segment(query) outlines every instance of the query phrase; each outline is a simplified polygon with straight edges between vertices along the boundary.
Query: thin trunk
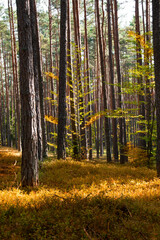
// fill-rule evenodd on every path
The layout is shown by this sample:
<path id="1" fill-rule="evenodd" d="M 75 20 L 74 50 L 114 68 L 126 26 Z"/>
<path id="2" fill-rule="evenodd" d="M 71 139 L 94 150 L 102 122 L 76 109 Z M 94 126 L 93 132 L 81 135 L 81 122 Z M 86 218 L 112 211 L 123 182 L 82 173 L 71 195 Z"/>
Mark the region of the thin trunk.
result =
<path id="1" fill-rule="evenodd" d="M 160 77 L 160 73 L 159 69 L 160 63 L 160 50 L 159 52 L 160 46 L 160 2 L 158 1 L 152 1 L 153 19 L 153 39 L 154 57 L 154 62 L 155 80 L 155 96 L 156 108 L 157 126 L 157 149 L 156 158 L 157 172 L 157 176 L 160 177 L 160 80 L 159 82 Z"/>
<path id="2" fill-rule="evenodd" d="M 139 0 L 135 0 L 135 12 L 136 30 L 136 35 L 137 35 L 136 39 L 136 43 L 137 59 L 137 69 L 142 67 L 142 58 L 141 51 L 141 47 L 139 38 L 140 34 L 139 14 Z M 143 94 L 144 90 L 143 85 L 143 79 L 141 75 L 137 80 L 138 80 L 138 84 L 140 85 L 140 91 L 138 94 L 138 109 L 139 107 L 138 114 L 142 117 L 139 119 L 141 122 L 145 120 L 145 113 L 144 98 Z M 140 131 L 138 135 L 138 143 L 139 147 L 144 148 L 146 147 L 146 141 L 144 140 L 145 134 L 144 135 L 145 128 L 145 124 L 143 123 L 139 123 L 139 131 Z"/>
<path id="3" fill-rule="evenodd" d="M 2 47 L 3 55 L 4 65 L 5 81 L 6 98 L 6 120 L 7 136 L 7 146 L 11 147 L 10 131 L 10 115 L 9 100 L 9 76 L 7 76 L 7 66 L 6 62 L 7 58 L 6 53 L 4 56 L 3 41 L 2 43 Z"/>
<path id="4" fill-rule="evenodd" d="M 84 114 L 84 106 L 83 89 L 81 75 L 81 40 L 80 35 L 79 16 L 79 4 L 78 0 L 72 0 L 73 6 L 74 24 L 75 38 L 77 58 L 77 77 L 79 88 L 80 95 L 79 98 L 79 106 L 80 110 L 79 111 L 81 125 L 80 123 L 80 142 L 81 154 L 81 158 L 83 159 L 87 158 L 86 139 L 85 123 Z"/>
<path id="5" fill-rule="evenodd" d="M 111 104 L 111 108 L 113 111 L 114 112 L 116 108 L 115 103 L 115 98 L 114 81 L 114 72 L 113 65 L 112 48 L 112 42 L 111 25 L 110 7 L 110 0 L 107 0 L 107 4 L 108 22 L 108 35 L 109 53 L 109 61 L 110 79 L 110 88 Z M 118 150 L 117 133 L 117 120 L 116 118 L 112 118 L 112 125 L 113 143 L 113 149 L 114 161 L 117 162 L 118 160 Z"/>
<path id="6" fill-rule="evenodd" d="M 1 115 L 2 113 L 1 117 L 2 121 L 1 136 L 1 142 L 2 146 L 5 146 L 6 144 L 6 131 L 5 127 L 6 129 L 5 122 L 5 109 L 6 109 L 5 105 L 4 90 L 3 83 L 2 64 L 2 60 L 1 51 L 1 47 L 0 50 L 0 71 L 1 87 L 0 91 L 1 93 L 1 109 L 2 107 Z"/>
<path id="7" fill-rule="evenodd" d="M 146 86 L 146 111 L 147 129 L 147 136 L 148 140 L 147 145 L 147 149 L 149 161 L 150 163 L 150 159 L 152 154 L 152 137 L 151 130 L 152 126 L 151 121 L 151 99 L 150 84 L 150 80 L 148 76 L 151 73 L 148 73 L 146 77 L 145 76 Z M 149 25 L 150 19 L 149 21 L 150 16 L 149 12 L 150 8 L 150 4 L 149 0 L 146 0 L 146 44 L 150 46 L 150 32 Z M 145 65 L 149 72 L 150 67 L 150 59 L 149 50 L 147 47 L 145 50 Z"/>
<path id="8" fill-rule="evenodd" d="M 96 82 L 96 99 L 97 99 L 96 103 L 96 107 L 97 113 L 100 113 L 100 104 L 101 100 L 100 95 L 101 97 L 100 90 L 100 75 L 99 58 L 99 51 L 98 42 L 98 38 L 97 27 L 96 30 L 96 54 L 97 58 L 95 59 L 97 59 L 96 74 L 97 81 Z M 96 142 L 97 158 L 99 158 L 100 150 L 100 121 L 102 120 L 98 119 L 97 118 L 96 124 L 97 122 L 97 131 Z"/>
<path id="9" fill-rule="evenodd" d="M 90 100 L 91 102 L 90 89 L 90 80 L 89 59 L 88 41 L 87 27 L 87 23 L 86 6 L 86 0 L 84 0 L 84 15 L 85 31 L 85 47 L 86 67 L 87 86 L 88 102 L 89 103 L 88 108 L 88 120 L 90 120 L 91 112 L 91 107 Z M 91 161 L 92 157 L 92 129 L 90 124 L 89 126 L 89 158 Z"/>
<path id="10" fill-rule="evenodd" d="M 78 138 L 76 126 L 76 115 L 75 111 L 74 96 L 74 89 L 72 75 L 71 55 L 71 41 L 70 24 L 70 0 L 68 0 L 68 19 L 67 24 L 68 22 L 67 40 L 67 52 L 68 50 L 67 56 L 68 72 L 68 80 L 70 88 L 70 100 L 71 118 L 71 124 L 72 136 L 73 154 L 73 158 L 76 159 L 78 158 L 79 151 L 78 150 Z"/>
<path id="11" fill-rule="evenodd" d="M 114 32 L 114 44 L 115 52 L 116 66 L 117 70 L 118 88 L 118 108 L 121 109 L 122 109 L 122 105 L 121 90 L 121 72 L 120 63 L 119 46 L 119 40 L 118 23 L 118 15 L 117 0 L 114 0 L 114 12 L 112 11 L 114 13 L 113 16 L 114 22 L 113 20 Z M 120 162 L 121 164 L 125 163 L 124 149 L 123 134 L 122 118 L 119 118 L 119 134 L 120 152 Z"/>
<path id="12" fill-rule="evenodd" d="M 57 150 L 57 158 L 60 159 L 65 159 L 66 155 L 65 149 L 66 125 L 66 67 L 67 63 L 66 58 L 66 35 L 67 15 L 67 1 L 65 0 L 61 0 L 61 11 L 60 30 L 60 63 L 59 82 L 59 96 L 58 115 L 58 131 Z"/>
<path id="13" fill-rule="evenodd" d="M 106 88 L 106 81 L 105 76 L 106 76 L 105 72 L 104 63 L 104 58 L 102 44 L 102 38 L 100 24 L 99 7 L 99 1 L 97 0 L 95 0 L 96 13 L 97 19 L 98 31 L 99 47 L 100 53 L 101 71 L 102 84 L 103 98 L 104 109 L 106 112 L 107 115 L 107 105 Z M 106 142 L 107 162 L 111 162 L 110 142 L 109 124 L 109 121 L 107 117 L 105 117 L 105 134 Z"/>
<path id="14" fill-rule="evenodd" d="M 43 160 L 43 157 L 47 156 L 47 145 L 46 134 L 44 118 L 44 112 L 43 93 L 43 80 L 41 66 L 40 48 L 39 39 L 39 34 L 37 16 L 36 4 L 35 0 L 30 0 L 31 17 L 32 35 L 33 52 L 34 70 L 35 91 L 36 93 L 36 101 L 37 121 L 38 141 L 38 148 L 39 160 Z"/>

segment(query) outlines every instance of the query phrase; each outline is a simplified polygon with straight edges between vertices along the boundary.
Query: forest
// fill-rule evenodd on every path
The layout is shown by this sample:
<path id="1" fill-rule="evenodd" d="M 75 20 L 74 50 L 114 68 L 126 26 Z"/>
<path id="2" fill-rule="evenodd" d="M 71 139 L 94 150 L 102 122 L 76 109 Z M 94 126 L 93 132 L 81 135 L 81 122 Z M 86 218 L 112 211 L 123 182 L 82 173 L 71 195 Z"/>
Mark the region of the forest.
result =
<path id="1" fill-rule="evenodd" d="M 160 240 L 160 234 L 160 85 L 160 1 L 156 0 L 100 0 L 5 0 L 5 3 L 0 3 L 0 240 L 47 240 L 51 239 L 60 240 Z M 126 9 L 127 3 L 134 7 Z M 127 24 L 127 15 L 130 19 Z"/>

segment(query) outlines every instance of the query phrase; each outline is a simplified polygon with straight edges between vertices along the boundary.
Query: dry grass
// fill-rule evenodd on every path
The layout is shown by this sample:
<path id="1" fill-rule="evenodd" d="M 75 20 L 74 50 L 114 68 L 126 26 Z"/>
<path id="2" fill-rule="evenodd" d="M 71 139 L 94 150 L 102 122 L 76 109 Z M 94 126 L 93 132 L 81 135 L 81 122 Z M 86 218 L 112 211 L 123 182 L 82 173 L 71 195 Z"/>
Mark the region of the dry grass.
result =
<path id="1" fill-rule="evenodd" d="M 63 161 L 50 160 L 44 162 L 40 174 L 40 184 L 39 188 L 23 190 L 20 187 L 18 178 L 14 178 L 16 171 L 16 177 L 19 170 L 20 158 L 20 154 L 13 149 L 0 148 L 0 171 L 6 166 L 6 172 L 2 172 L 0 198 L 0 239 L 13 239 L 17 240 L 22 239 L 40 239 L 73 240 L 86 239 L 99 240 L 103 239 L 116 240 L 123 240 L 146 239 L 151 240 L 160 239 L 160 179 L 156 179 L 156 174 L 154 170 L 150 170 L 144 167 L 139 168 L 102 163 L 85 161 L 81 162 L 75 162 L 71 160 Z"/>

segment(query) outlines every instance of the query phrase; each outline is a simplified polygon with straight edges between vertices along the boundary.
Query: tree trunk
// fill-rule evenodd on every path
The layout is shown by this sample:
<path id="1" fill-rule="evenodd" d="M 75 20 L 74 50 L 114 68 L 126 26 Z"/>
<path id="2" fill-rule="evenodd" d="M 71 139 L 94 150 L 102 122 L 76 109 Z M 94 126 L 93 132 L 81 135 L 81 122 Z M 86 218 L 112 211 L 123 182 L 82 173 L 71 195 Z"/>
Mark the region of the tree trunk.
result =
<path id="1" fill-rule="evenodd" d="M 18 141 L 17 145 L 19 152 L 21 149 L 21 134 L 20 117 L 20 100 L 19 85 L 18 81 L 17 64 L 17 51 L 15 35 L 14 26 L 13 10 L 12 5 L 12 0 L 8 0 L 10 1 L 10 7 L 9 5 L 10 12 L 10 16 L 11 20 L 10 21 L 11 34 L 13 37 L 13 44 L 12 53 L 13 75 L 14 88 L 15 92 L 14 91 L 15 97 L 15 107 L 16 111 L 15 116 L 16 121 L 15 124 L 15 135 L 17 135 L 17 137 L 16 137 Z"/>
<path id="2" fill-rule="evenodd" d="M 106 80 L 105 78 L 106 76 L 104 64 L 104 58 L 102 44 L 101 30 L 100 25 L 99 8 L 99 0 L 95 0 L 96 12 L 97 17 L 98 37 L 99 41 L 100 57 L 101 69 L 102 87 L 103 94 L 104 108 L 105 112 L 106 110 L 106 116 L 107 114 L 107 105 L 106 88 Z M 107 162 L 111 162 L 110 142 L 109 124 L 109 122 L 108 117 L 105 117 L 105 132 L 106 144 Z"/>
<path id="3" fill-rule="evenodd" d="M 73 154 L 73 158 L 76 159 L 77 159 L 79 154 L 78 145 L 78 138 L 76 126 L 76 115 L 75 111 L 74 96 L 74 89 L 72 75 L 71 55 L 71 41 L 70 24 L 70 5 L 69 1 L 71 0 L 68 0 L 68 18 L 67 25 L 68 23 L 67 40 L 67 52 L 68 50 L 67 56 L 68 72 L 68 80 L 70 88 L 70 100 L 71 118 L 71 124 L 72 136 Z"/>
<path id="4" fill-rule="evenodd" d="M 140 33 L 139 16 L 139 0 L 136 0 L 135 3 L 135 12 L 136 30 L 136 42 L 137 60 L 137 69 L 142 67 L 142 63 L 141 47 L 139 37 Z M 138 80 L 138 84 L 140 85 L 140 91 L 138 94 L 138 109 L 139 107 L 138 114 L 142 117 L 140 117 L 139 121 L 144 121 L 145 119 L 145 113 L 144 98 L 143 94 L 144 92 L 143 83 L 143 79 L 141 75 L 137 80 Z M 139 147 L 144 148 L 146 147 L 146 141 L 144 140 L 145 134 L 144 135 L 145 127 L 145 123 L 139 123 L 139 131 L 140 131 L 138 135 L 138 143 Z"/>
<path id="5" fill-rule="evenodd" d="M 120 64 L 119 47 L 119 41 L 118 24 L 118 13 L 117 4 L 117 0 L 114 0 L 114 13 L 113 10 L 112 8 L 113 15 L 113 19 L 114 19 L 113 23 L 114 29 L 114 44 L 115 52 L 116 66 L 117 70 L 118 88 L 118 108 L 121 109 L 122 109 L 122 105 L 121 90 L 121 71 Z M 120 153 L 120 162 L 121 164 L 125 163 L 124 149 L 123 136 L 123 127 L 122 118 L 119 118 L 119 135 Z"/>
<path id="6" fill-rule="evenodd" d="M 115 103 L 115 98 L 114 81 L 114 72 L 113 65 L 112 48 L 112 39 L 111 28 L 110 5 L 110 0 L 107 0 L 107 4 L 108 22 L 108 35 L 109 53 L 109 61 L 110 79 L 110 84 L 111 108 L 113 111 L 114 112 L 116 108 Z M 112 126 L 113 144 L 113 149 L 114 161 L 117 162 L 118 160 L 118 150 L 117 133 L 117 120 L 116 118 L 112 118 Z"/>
<path id="7" fill-rule="evenodd" d="M 157 126 L 157 152 L 156 156 L 157 172 L 157 176 L 160 177 L 160 80 L 159 82 L 160 76 L 160 53 L 159 48 L 160 50 L 160 1 L 152 1 L 153 19 L 153 39 L 154 57 L 154 62 L 155 80 L 155 96 L 156 108 Z"/>
<path id="8" fill-rule="evenodd" d="M 91 105 L 90 103 L 91 99 L 90 92 L 90 80 L 89 59 L 88 41 L 87 27 L 87 23 L 86 8 L 86 0 L 84 0 L 84 15 L 85 31 L 85 37 L 84 35 L 85 41 L 85 54 L 86 68 L 87 85 L 87 89 L 88 99 L 87 99 L 89 104 L 88 107 L 88 120 L 90 120 L 91 112 Z M 89 126 L 89 158 L 91 161 L 92 157 L 92 132 L 91 123 Z"/>
<path id="9" fill-rule="evenodd" d="M 60 30 L 60 63 L 59 82 L 59 96 L 58 115 L 58 131 L 57 150 L 57 158 L 60 159 L 65 159 L 66 155 L 65 148 L 66 126 L 66 64 L 67 66 L 66 57 L 66 34 L 67 14 L 67 0 L 61 0 L 61 11 Z"/>
<path id="10" fill-rule="evenodd" d="M 47 145 L 46 134 L 44 118 L 43 91 L 43 80 L 41 66 L 40 49 L 39 38 L 39 34 L 37 16 L 36 4 L 35 0 L 30 0 L 31 17 L 32 35 L 33 53 L 34 73 L 35 88 L 36 98 L 36 102 L 37 120 L 37 124 L 38 144 L 38 154 L 39 160 L 43 160 L 43 157 L 47 156 Z"/>
<path id="11" fill-rule="evenodd" d="M 37 140 L 38 140 L 37 135 L 37 126 L 36 105 L 35 98 L 34 75 L 33 58 L 32 39 L 32 35 L 30 17 L 30 7 L 29 0 L 16 0 L 17 8 L 18 30 L 19 46 L 20 68 L 20 82 L 21 104 L 21 115 L 22 137 L 22 155 L 21 176 L 22 186 L 32 186 L 38 184 L 38 161 Z"/>

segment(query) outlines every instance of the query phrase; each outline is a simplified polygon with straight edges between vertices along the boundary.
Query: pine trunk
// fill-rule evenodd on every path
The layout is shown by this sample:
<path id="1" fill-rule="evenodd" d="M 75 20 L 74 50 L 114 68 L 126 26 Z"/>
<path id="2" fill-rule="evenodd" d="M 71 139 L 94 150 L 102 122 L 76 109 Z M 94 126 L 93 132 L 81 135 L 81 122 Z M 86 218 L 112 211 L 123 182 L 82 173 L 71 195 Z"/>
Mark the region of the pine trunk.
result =
<path id="1" fill-rule="evenodd" d="M 21 176 L 22 186 L 33 186 L 38 184 L 38 160 L 37 139 L 38 141 L 37 134 L 37 124 L 36 105 L 35 98 L 34 75 L 33 58 L 32 39 L 32 35 L 30 17 L 30 7 L 29 0 L 20 1 L 22 0 L 16 0 L 17 6 L 18 30 L 19 46 L 20 68 L 20 83 L 21 105 L 21 115 L 22 137 L 22 155 Z"/>

